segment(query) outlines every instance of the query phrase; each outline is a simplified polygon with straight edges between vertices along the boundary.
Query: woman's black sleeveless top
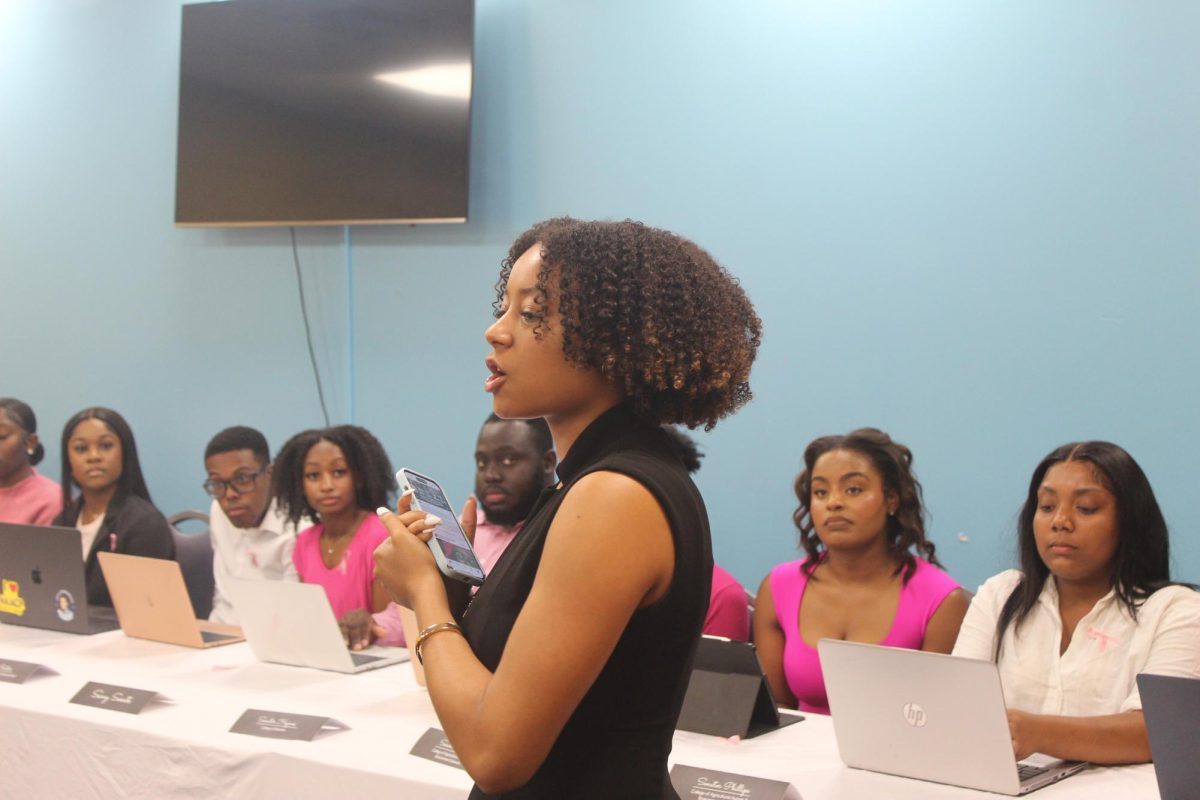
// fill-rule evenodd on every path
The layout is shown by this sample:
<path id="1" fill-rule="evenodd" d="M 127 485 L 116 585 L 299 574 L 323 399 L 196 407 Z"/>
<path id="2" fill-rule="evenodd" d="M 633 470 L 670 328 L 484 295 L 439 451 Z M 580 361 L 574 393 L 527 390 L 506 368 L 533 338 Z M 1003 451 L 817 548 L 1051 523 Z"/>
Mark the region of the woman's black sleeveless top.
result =
<path id="1" fill-rule="evenodd" d="M 464 615 L 463 627 L 474 653 L 489 670 L 495 671 L 513 625 L 531 589 L 551 523 L 564 498 L 576 481 L 590 472 L 611 471 L 632 477 L 654 494 L 669 522 L 676 552 L 672 586 L 658 602 L 634 613 L 607 663 L 566 724 L 541 767 L 525 787 L 499 795 L 485 795 L 476 785 L 470 799 L 567 800 L 577 798 L 620 798 L 624 800 L 660 800 L 677 797 L 668 779 L 667 760 L 709 600 L 713 564 L 707 515 L 701 497 L 679 460 L 674 456 L 665 434 L 655 425 L 640 419 L 622 404 L 599 416 L 579 437 L 557 469 L 562 488 L 543 491 L 521 531 L 500 558 Z"/>

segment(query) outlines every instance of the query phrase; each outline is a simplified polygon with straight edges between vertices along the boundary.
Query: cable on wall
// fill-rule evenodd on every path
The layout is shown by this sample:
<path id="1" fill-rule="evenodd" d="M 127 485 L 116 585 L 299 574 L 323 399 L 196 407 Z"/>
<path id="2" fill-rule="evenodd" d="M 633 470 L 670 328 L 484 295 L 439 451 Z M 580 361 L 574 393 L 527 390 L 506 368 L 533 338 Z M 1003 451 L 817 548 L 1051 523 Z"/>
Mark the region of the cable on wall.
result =
<path id="1" fill-rule="evenodd" d="M 349 406 L 349 424 L 356 424 L 357 403 L 356 388 L 356 321 L 353 253 L 351 239 L 351 227 L 347 224 L 344 229 L 346 275 L 347 345 L 348 354 L 347 361 L 348 367 L 347 371 Z"/>
<path id="2" fill-rule="evenodd" d="M 323 391 L 321 379 L 315 356 L 310 323 L 307 310 L 302 275 L 299 261 L 295 227 L 293 226 L 289 228 L 301 310 L 305 329 L 307 345 L 323 416 L 326 428 L 330 426 L 330 420 Z"/>

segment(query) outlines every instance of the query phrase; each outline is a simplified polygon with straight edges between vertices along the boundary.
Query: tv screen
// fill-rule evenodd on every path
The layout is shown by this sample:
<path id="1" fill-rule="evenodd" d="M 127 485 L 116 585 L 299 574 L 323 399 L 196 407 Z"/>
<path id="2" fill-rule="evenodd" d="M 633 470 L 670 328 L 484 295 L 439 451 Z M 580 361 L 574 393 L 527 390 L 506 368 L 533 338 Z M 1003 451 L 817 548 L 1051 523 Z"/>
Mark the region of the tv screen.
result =
<path id="1" fill-rule="evenodd" d="M 474 2 L 470 0 L 232 0 L 183 6 L 175 222 L 181 226 L 304 225 L 433 222 L 465 222 L 467 215 Z"/>

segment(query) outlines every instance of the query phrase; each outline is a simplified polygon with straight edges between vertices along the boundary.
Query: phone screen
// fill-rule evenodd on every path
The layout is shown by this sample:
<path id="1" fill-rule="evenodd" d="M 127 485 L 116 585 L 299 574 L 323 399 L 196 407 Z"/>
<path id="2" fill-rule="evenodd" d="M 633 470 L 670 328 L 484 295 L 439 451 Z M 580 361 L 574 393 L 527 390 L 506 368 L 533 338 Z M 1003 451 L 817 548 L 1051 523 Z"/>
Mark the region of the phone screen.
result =
<path id="1" fill-rule="evenodd" d="M 475 557 L 468 541 L 458 522 L 456 514 L 449 507 L 449 502 L 437 484 L 415 473 L 405 470 L 404 474 L 422 510 L 440 517 L 444 521 L 434 529 L 433 535 L 447 561 L 456 570 L 465 574 L 474 575 L 481 579 L 485 577 L 482 568 Z"/>

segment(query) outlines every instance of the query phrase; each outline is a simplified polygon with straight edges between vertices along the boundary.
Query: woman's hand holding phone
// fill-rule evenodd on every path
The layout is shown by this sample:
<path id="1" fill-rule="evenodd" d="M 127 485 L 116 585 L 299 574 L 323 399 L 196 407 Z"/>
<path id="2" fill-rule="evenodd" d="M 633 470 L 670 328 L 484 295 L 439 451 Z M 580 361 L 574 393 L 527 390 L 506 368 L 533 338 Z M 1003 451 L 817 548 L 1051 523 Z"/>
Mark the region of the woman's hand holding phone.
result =
<path id="1" fill-rule="evenodd" d="M 375 550 L 376 577 L 381 580 L 395 602 L 408 608 L 414 608 L 413 603 L 423 584 L 427 582 L 446 588 L 441 574 L 427 544 L 432 537 L 432 531 L 441 520 L 424 512 L 411 510 L 412 495 L 407 491 L 398 501 L 395 513 L 382 508 L 377 513 L 391 535 Z M 476 520 L 476 500 L 470 496 L 464 505 L 460 521 L 467 538 L 473 542 Z"/>

